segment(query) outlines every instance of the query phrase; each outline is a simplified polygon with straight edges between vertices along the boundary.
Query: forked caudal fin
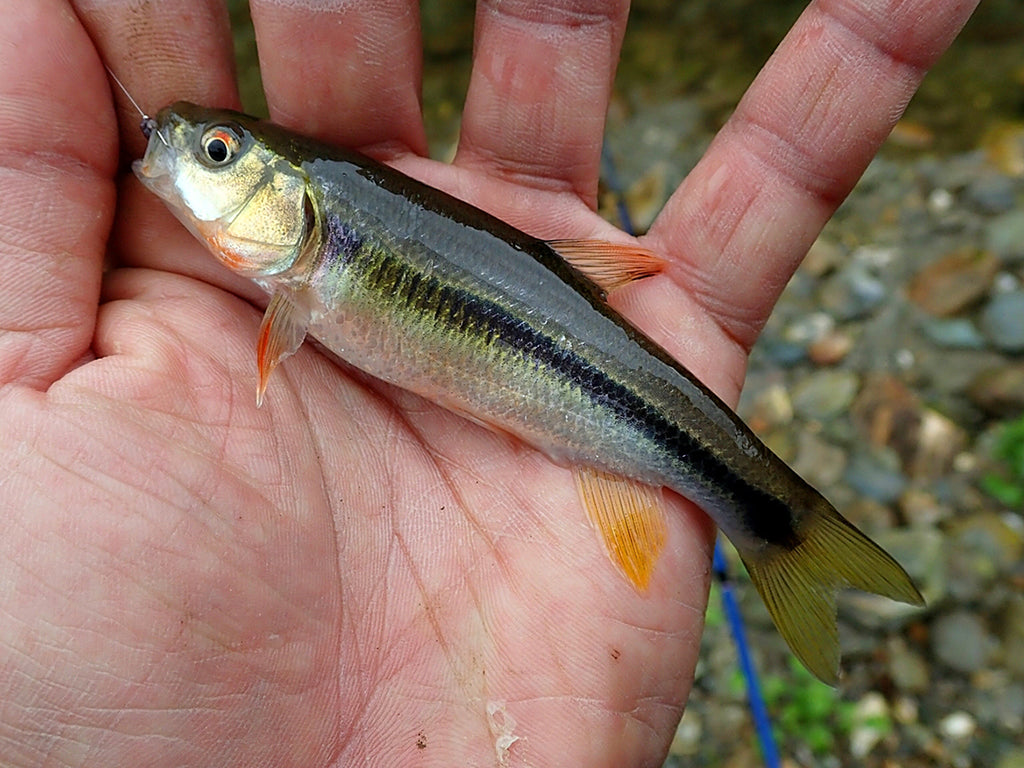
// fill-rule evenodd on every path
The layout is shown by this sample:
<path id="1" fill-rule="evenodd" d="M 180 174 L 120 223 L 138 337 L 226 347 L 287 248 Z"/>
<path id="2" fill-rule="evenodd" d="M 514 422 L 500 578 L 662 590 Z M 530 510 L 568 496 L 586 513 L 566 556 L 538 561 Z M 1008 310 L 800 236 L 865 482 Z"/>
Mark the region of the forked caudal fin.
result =
<path id="1" fill-rule="evenodd" d="M 836 621 L 836 594 L 839 589 L 851 587 L 914 605 L 924 605 L 924 600 L 904 570 L 894 559 L 830 507 L 822 499 L 822 507 L 806 514 L 800 525 L 800 542 L 793 548 L 770 546 L 758 552 L 741 552 L 742 559 L 776 626 L 794 653 L 806 668 L 825 683 L 834 685 L 838 682 L 839 645 Z"/>

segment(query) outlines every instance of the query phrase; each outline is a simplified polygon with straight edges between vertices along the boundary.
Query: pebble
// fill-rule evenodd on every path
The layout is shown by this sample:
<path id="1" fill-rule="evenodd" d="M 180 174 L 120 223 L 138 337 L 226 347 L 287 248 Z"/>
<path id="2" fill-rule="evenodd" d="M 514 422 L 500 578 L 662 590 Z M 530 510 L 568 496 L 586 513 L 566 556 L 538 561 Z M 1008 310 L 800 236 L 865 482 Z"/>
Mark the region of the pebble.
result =
<path id="1" fill-rule="evenodd" d="M 977 724 L 974 718 L 966 712 L 958 711 L 950 714 L 943 718 L 939 724 L 939 730 L 941 734 L 947 738 L 957 740 L 967 739 L 976 731 Z"/>
<path id="2" fill-rule="evenodd" d="M 835 484 L 842 478 L 846 465 L 847 456 L 843 449 L 824 440 L 820 435 L 804 430 L 799 433 L 796 456 L 791 463 L 792 468 L 809 483 L 819 489 L 825 489 Z"/>
<path id="3" fill-rule="evenodd" d="M 888 293 L 885 283 L 863 262 L 852 261 L 826 280 L 819 293 L 819 301 L 825 309 L 839 320 L 850 321 L 866 317 L 887 299 Z"/>
<path id="4" fill-rule="evenodd" d="M 820 370 L 807 376 L 795 386 L 792 396 L 792 400 L 795 413 L 803 419 L 812 420 L 828 420 L 849 409 L 859 389 L 861 379 L 855 372 L 843 370 Z"/>
<path id="5" fill-rule="evenodd" d="M 875 690 L 864 695 L 857 703 L 851 717 L 850 751 L 854 759 L 863 760 L 891 730 L 891 724 L 889 707 L 884 697 Z"/>
<path id="6" fill-rule="evenodd" d="M 938 318 L 927 316 L 921 319 L 920 327 L 929 340 L 941 347 L 953 349 L 972 349 L 979 350 L 984 348 L 987 342 L 985 337 L 980 331 L 972 319 L 967 317 L 947 318 Z"/>
<path id="7" fill-rule="evenodd" d="M 990 654 L 991 642 L 987 631 L 981 620 L 972 613 L 964 610 L 957 610 L 941 616 L 933 622 L 931 634 L 931 644 L 932 652 L 938 660 L 954 671 L 965 674 L 976 672 L 984 667 Z"/>
<path id="8" fill-rule="evenodd" d="M 927 690 L 930 683 L 931 676 L 927 661 L 922 655 L 911 649 L 902 637 L 895 637 L 887 644 L 888 656 L 887 667 L 889 676 L 898 689 L 906 693 L 921 693 Z"/>
<path id="9" fill-rule="evenodd" d="M 1024 209 L 1009 211 L 991 219 L 985 225 L 983 235 L 984 247 L 1006 263 L 1012 263 L 1024 261 Z"/>
<path id="10" fill-rule="evenodd" d="M 994 346 L 1006 352 L 1013 353 L 1024 351 L 1024 291 L 1016 290 L 996 295 L 984 308 L 981 315 L 981 325 L 984 332 Z"/>
<path id="11" fill-rule="evenodd" d="M 814 312 L 803 316 L 788 325 L 783 332 L 783 339 L 791 343 L 807 346 L 817 341 L 835 329 L 835 321 L 832 316 L 824 312 Z"/>
<path id="12" fill-rule="evenodd" d="M 875 448 L 869 451 L 857 451 L 849 462 L 844 478 L 845 482 L 858 493 L 870 499 L 886 504 L 895 503 L 906 488 L 907 480 L 900 467 L 899 457 L 894 451 L 883 448 Z"/>
<path id="13" fill-rule="evenodd" d="M 1021 531 L 1001 515 L 993 512 L 981 512 L 955 521 L 947 529 L 947 534 L 953 546 L 952 550 L 968 572 L 961 575 L 967 578 L 991 579 L 1008 571 L 1020 561 L 1024 548 L 1024 538 Z"/>
<path id="14" fill-rule="evenodd" d="M 693 708 L 688 707 L 684 712 L 676 731 L 668 754 L 680 756 L 693 756 L 699 752 L 703 730 L 700 714 Z"/>
<path id="15" fill-rule="evenodd" d="M 820 236 L 815 241 L 808 251 L 801 265 L 801 271 L 815 278 L 819 278 L 831 272 L 840 266 L 845 255 L 845 251 L 838 244 L 826 237 Z"/>
<path id="16" fill-rule="evenodd" d="M 933 316 L 946 317 L 957 313 L 977 302 L 987 293 L 1000 267 L 1000 261 L 991 253 L 971 247 L 963 247 L 924 267 L 912 279 L 907 290 L 909 299 Z"/>
<path id="17" fill-rule="evenodd" d="M 847 357 L 852 348 L 854 343 L 852 336 L 844 331 L 836 330 L 827 333 L 810 344 L 808 348 L 808 358 L 817 365 L 825 366 L 837 364 Z"/>
<path id="18" fill-rule="evenodd" d="M 1007 176 L 999 174 L 988 174 L 972 180 L 968 185 L 965 191 L 965 198 L 978 212 L 988 215 L 999 214 L 1008 211 L 1014 207 L 1016 187 L 1014 181 Z"/>
<path id="19" fill-rule="evenodd" d="M 748 424 L 756 432 L 760 433 L 775 428 L 787 425 L 792 421 L 794 415 L 793 406 L 787 390 L 784 386 L 777 384 L 767 386 L 755 396 L 745 415 Z"/>
<path id="20" fill-rule="evenodd" d="M 1024 411 L 1024 363 L 1013 361 L 1003 363 L 996 367 L 985 368 L 978 372 L 967 388 L 966 393 L 973 403 L 989 414 L 1006 418 L 1018 415 Z"/>

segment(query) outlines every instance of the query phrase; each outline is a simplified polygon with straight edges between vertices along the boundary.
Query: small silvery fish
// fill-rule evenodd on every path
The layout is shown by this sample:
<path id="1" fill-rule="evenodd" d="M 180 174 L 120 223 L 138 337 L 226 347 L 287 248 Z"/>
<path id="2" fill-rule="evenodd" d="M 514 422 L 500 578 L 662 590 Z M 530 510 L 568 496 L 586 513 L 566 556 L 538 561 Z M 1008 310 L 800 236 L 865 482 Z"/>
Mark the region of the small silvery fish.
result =
<path id="1" fill-rule="evenodd" d="M 482 211 L 356 153 L 327 146 L 239 113 L 176 103 L 142 124 L 149 141 L 144 158 L 133 165 L 135 173 L 227 267 L 254 280 L 272 296 L 258 337 L 258 402 L 262 401 L 271 371 L 310 335 L 355 367 L 430 399 L 489 428 L 512 435 L 574 470 L 582 501 L 616 565 L 639 590 L 647 585 L 666 536 L 659 489 L 666 486 L 701 506 L 736 546 L 775 622 L 797 657 L 820 679 L 834 684 L 838 670 L 835 592 L 848 585 L 917 605 L 924 601 L 904 570 L 773 454 L 727 406 L 673 358 L 605 304 L 607 290 L 659 271 L 663 263 L 644 249 L 586 241 L 540 241 Z"/>

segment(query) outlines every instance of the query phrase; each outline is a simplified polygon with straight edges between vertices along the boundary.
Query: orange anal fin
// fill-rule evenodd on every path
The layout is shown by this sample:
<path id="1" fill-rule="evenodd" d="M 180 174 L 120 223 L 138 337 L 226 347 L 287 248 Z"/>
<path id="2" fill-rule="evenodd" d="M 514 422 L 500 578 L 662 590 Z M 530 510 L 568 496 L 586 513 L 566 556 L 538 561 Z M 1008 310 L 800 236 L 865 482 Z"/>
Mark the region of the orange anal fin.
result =
<path id="1" fill-rule="evenodd" d="M 257 362 L 258 366 L 257 407 L 261 406 L 269 378 L 275 367 L 283 360 L 296 352 L 305 337 L 307 329 L 307 315 L 300 311 L 293 300 L 286 292 L 278 291 L 273 296 L 264 315 L 257 342 Z"/>
<path id="2" fill-rule="evenodd" d="M 649 583 L 657 560 L 664 546 L 666 538 L 666 525 L 661 496 L 661 489 L 607 473 L 587 468 L 573 468 L 581 499 L 592 523 L 601 536 L 611 560 L 638 590 L 644 591 Z"/>
<path id="3" fill-rule="evenodd" d="M 583 273 L 601 288 L 608 292 L 637 280 L 658 274 L 665 269 L 665 262 L 652 252 L 639 246 L 584 239 L 560 239 L 548 241 L 548 245 L 574 267 Z"/>

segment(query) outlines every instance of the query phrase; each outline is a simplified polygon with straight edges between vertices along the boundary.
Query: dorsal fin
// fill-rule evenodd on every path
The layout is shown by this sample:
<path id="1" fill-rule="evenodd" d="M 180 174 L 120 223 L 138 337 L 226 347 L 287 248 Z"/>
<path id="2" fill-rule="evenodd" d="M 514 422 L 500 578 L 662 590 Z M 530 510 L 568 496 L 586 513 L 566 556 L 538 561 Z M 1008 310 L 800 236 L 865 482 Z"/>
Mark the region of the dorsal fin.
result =
<path id="1" fill-rule="evenodd" d="M 574 472 L 581 499 L 592 523 L 598 531 L 613 562 L 637 589 L 642 591 L 647 588 L 656 562 L 664 546 L 666 535 L 666 527 L 660 489 L 604 472 L 578 466 Z"/>
<path id="2" fill-rule="evenodd" d="M 605 291 L 610 292 L 631 282 L 660 273 L 665 268 L 665 262 L 652 252 L 639 246 L 587 239 L 559 239 L 547 241 L 549 246 L 574 267 L 584 274 Z"/>

